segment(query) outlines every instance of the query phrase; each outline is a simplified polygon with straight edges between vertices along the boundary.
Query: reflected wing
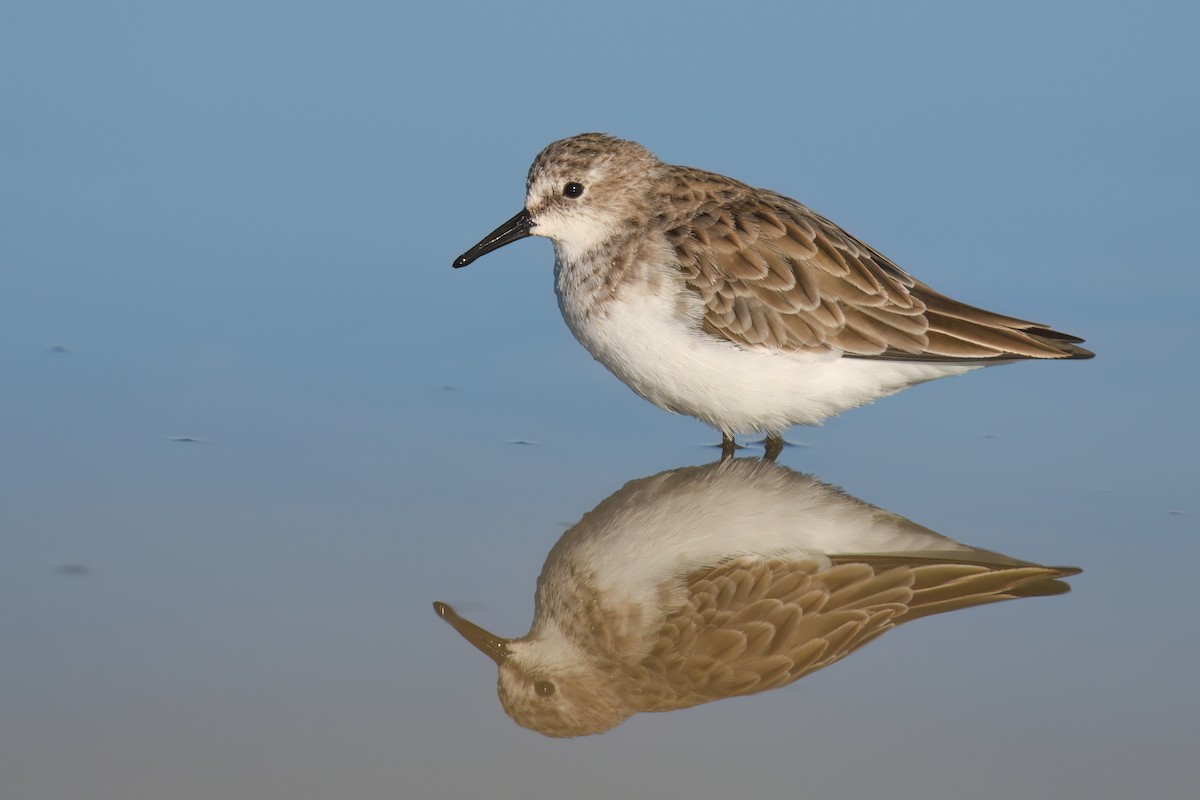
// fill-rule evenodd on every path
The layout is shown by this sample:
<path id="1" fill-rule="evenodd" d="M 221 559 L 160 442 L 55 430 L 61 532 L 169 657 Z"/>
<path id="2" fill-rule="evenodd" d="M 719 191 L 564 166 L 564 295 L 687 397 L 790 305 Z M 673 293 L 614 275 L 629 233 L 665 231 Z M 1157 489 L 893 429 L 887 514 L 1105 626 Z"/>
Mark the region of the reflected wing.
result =
<path id="1" fill-rule="evenodd" d="M 948 563 L 883 555 L 873 562 L 866 556 L 825 568 L 811 560 L 739 558 L 690 577 L 685 605 L 666 619 L 657 644 L 641 665 L 642 677 L 635 703 L 642 711 L 662 711 L 781 687 L 841 659 L 896 625 L 918 617 L 1011 598 L 1067 591 L 1066 585 L 1054 580 L 1077 571 L 1028 565 L 999 567 L 967 563 Z"/>
<path id="2" fill-rule="evenodd" d="M 940 555 L 926 554 L 920 556 L 858 555 L 833 558 L 834 562 L 866 565 L 877 571 L 902 569 L 912 574 L 912 597 L 904 614 L 897 618 L 896 624 L 927 616 L 994 602 L 1025 597 L 1060 595 L 1070 591 L 1070 586 L 1060 579 L 1081 573 L 1078 567 L 1047 567 L 1017 560 L 1001 555 L 978 550 L 973 552 L 976 557 L 983 556 L 988 560 L 955 561 L 953 554 Z"/>
<path id="3" fill-rule="evenodd" d="M 706 307 L 703 325 L 707 332 L 747 347 L 764 346 L 793 351 L 838 351 L 851 356 L 882 359 L 941 361 L 1010 360 L 1024 358 L 1087 358 L 1093 354 L 1074 344 L 1083 341 L 1036 323 L 992 313 L 954 301 L 917 281 L 885 257 L 814 212 L 782 195 L 759 191 L 714 174 L 685 169 L 678 204 L 696 208 L 685 221 L 667 232 L 689 286 L 699 294 Z"/>

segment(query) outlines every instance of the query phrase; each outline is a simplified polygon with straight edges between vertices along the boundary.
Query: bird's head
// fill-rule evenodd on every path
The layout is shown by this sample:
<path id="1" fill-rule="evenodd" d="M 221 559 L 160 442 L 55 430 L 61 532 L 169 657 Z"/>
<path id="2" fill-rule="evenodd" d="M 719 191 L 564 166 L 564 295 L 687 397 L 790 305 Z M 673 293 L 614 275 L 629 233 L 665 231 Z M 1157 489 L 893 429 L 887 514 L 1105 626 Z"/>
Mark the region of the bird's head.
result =
<path id="1" fill-rule="evenodd" d="M 632 714 L 634 710 L 624 699 L 624 678 L 561 637 L 549 636 L 506 639 L 495 635 L 461 617 L 443 603 L 437 603 L 434 609 L 466 639 L 496 662 L 499 672 L 497 689 L 502 706 L 512 719 L 520 725 L 550 737 L 565 738 L 600 733 L 610 729 Z"/>
<path id="2" fill-rule="evenodd" d="M 454 267 L 465 266 L 484 254 L 529 235 L 543 236 L 552 239 L 561 258 L 570 261 L 578 260 L 609 242 L 626 238 L 653 216 L 650 211 L 662 172 L 662 163 L 642 145 L 599 133 L 586 133 L 549 144 L 535 159 L 527 176 L 525 206 L 521 211 L 456 260 Z"/>

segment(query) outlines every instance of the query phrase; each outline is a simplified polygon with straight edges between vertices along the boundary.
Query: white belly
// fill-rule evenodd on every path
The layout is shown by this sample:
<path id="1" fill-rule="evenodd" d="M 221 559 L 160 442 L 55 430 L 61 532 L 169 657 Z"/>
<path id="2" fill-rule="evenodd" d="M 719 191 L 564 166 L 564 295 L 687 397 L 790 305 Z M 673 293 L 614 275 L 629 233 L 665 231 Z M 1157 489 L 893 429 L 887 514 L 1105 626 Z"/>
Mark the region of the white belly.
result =
<path id="1" fill-rule="evenodd" d="M 818 424 L 824 419 L 927 380 L 964 373 L 980 365 L 879 361 L 742 348 L 699 330 L 699 308 L 689 315 L 682 310 L 680 296 L 672 285 L 661 284 L 658 291 L 626 292 L 602 305 L 558 290 L 560 308 L 569 328 L 585 348 L 637 394 L 666 410 L 696 417 L 726 433 L 779 432 L 793 424 Z"/>

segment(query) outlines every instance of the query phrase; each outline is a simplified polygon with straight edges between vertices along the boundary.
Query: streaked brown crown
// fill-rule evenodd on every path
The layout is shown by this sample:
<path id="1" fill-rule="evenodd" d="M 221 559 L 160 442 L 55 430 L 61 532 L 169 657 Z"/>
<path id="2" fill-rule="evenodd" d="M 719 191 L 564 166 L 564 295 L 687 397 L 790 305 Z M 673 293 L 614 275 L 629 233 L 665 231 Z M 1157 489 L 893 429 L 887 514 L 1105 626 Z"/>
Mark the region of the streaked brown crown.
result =
<path id="1" fill-rule="evenodd" d="M 633 177 L 661 163 L 647 148 L 635 142 L 620 139 L 604 133 L 584 133 L 553 142 L 547 146 L 536 156 L 527 176 L 527 191 L 538 175 L 550 173 L 570 179 L 577 179 L 588 172 L 599 167 Z"/>

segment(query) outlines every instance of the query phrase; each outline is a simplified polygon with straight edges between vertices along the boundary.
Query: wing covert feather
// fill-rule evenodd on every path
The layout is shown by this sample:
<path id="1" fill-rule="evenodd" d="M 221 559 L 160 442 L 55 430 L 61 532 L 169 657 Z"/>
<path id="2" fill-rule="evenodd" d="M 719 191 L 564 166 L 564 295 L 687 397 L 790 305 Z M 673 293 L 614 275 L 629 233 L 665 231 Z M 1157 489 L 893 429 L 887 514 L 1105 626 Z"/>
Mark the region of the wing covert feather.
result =
<path id="1" fill-rule="evenodd" d="M 1058 579 L 1079 572 L 1073 568 L 1044 567 L 1020 562 L 997 564 L 890 555 L 835 558 L 831 567 L 809 559 L 739 557 L 688 577 L 686 601 L 665 619 L 655 646 L 638 667 L 642 677 L 637 703 L 641 711 L 668 710 L 783 686 L 837 661 L 901 623 L 924 616 L 1019 597 L 1061 593 L 1069 588 Z"/>
<path id="2" fill-rule="evenodd" d="M 1037 323 L 993 313 L 952 300 L 922 284 L 878 252 L 803 205 L 776 193 L 756 190 L 719 175 L 681 168 L 681 182 L 700 189 L 682 195 L 696 208 L 666 231 L 687 284 L 704 302 L 703 330 L 746 348 L 767 348 L 798 352 L 836 352 L 852 357 L 920 361 L 1000 361 L 1027 358 L 1087 358 L 1093 354 L 1075 344 L 1080 340 Z"/>

